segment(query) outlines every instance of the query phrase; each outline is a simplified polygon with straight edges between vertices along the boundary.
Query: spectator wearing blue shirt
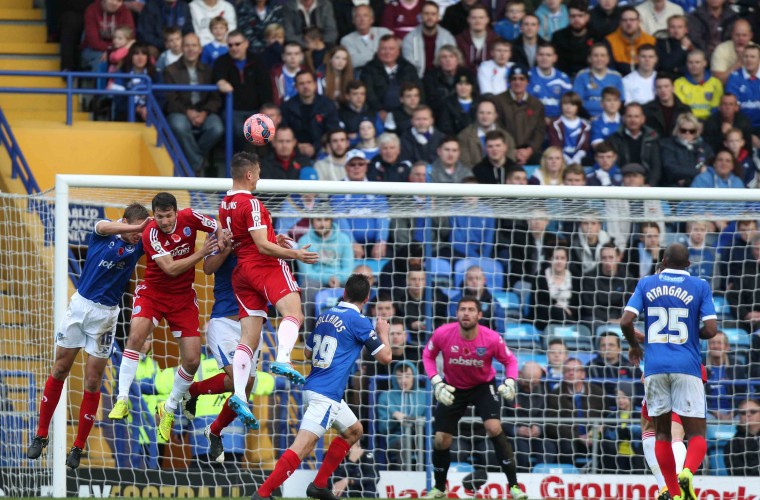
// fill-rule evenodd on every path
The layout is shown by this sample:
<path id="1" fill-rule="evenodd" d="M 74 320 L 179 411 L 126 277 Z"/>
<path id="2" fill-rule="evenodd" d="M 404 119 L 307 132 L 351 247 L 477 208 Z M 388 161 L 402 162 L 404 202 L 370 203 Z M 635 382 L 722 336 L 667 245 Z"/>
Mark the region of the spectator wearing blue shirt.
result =
<path id="1" fill-rule="evenodd" d="M 562 149 L 564 159 L 567 164 L 584 162 L 590 150 L 590 124 L 578 115 L 582 112 L 582 102 L 580 96 L 571 90 L 560 99 L 562 115 L 550 124 L 547 135 L 549 144 Z"/>
<path id="2" fill-rule="evenodd" d="M 555 32 L 569 26 L 569 16 L 567 7 L 562 2 L 562 0 L 543 0 L 542 4 L 536 9 L 535 14 L 539 20 L 541 27 L 540 36 L 545 39 L 550 40 Z"/>
<path id="3" fill-rule="evenodd" d="M 617 153 L 608 142 L 602 142 L 597 147 L 594 154 L 595 162 L 593 169 L 586 177 L 586 185 L 591 186 L 621 186 L 623 179 L 623 174 L 617 163 Z"/>
<path id="4" fill-rule="evenodd" d="M 735 166 L 734 158 L 729 151 L 720 151 L 716 156 L 713 162 L 713 166 L 704 167 L 704 171 L 693 179 L 690 187 L 699 188 L 745 189 L 743 181 L 732 173 Z M 693 213 L 695 211 L 703 213 L 717 215 L 719 214 L 727 219 L 737 216 L 744 211 L 744 203 L 736 203 L 713 201 L 709 202 L 682 202 L 679 208 L 679 212 L 688 207 L 689 211 Z"/>
<path id="5" fill-rule="evenodd" d="M 546 118 L 553 120 L 561 116 L 560 101 L 562 96 L 573 88 L 570 78 L 563 72 L 555 68 L 557 57 L 556 51 L 553 45 L 547 42 L 539 43 L 536 58 L 536 65 L 530 70 L 530 84 L 528 88 L 529 93 L 541 101 L 544 106 Z"/>
<path id="6" fill-rule="evenodd" d="M 622 106 L 621 95 L 619 89 L 612 87 L 607 87 L 602 90 L 601 99 L 602 113 L 595 117 L 591 121 L 591 144 L 593 148 L 605 141 L 617 131 L 621 124 L 622 120 L 619 112 Z"/>
<path id="7" fill-rule="evenodd" d="M 346 194 L 330 196 L 330 206 L 335 213 L 348 214 L 348 218 L 339 219 L 339 228 L 349 233 L 353 238 L 354 258 L 360 258 L 369 257 L 377 259 L 384 258 L 387 251 L 387 244 L 389 233 L 389 219 L 382 217 L 363 217 L 363 215 L 370 215 L 378 213 L 387 213 L 389 209 L 386 197 L 381 195 Z M 367 182 L 367 170 L 368 162 L 363 152 L 359 150 L 350 150 L 346 156 L 346 181 L 353 182 Z"/>
<path id="8" fill-rule="evenodd" d="M 603 43 L 595 43 L 591 48 L 589 56 L 589 68 L 580 71 L 576 76 L 574 82 L 574 91 L 580 95 L 583 101 L 584 108 L 593 117 L 599 116 L 603 111 L 601 103 L 603 90 L 608 87 L 614 87 L 623 95 L 622 76 L 616 71 L 609 69 L 610 55 L 608 47 Z"/>
<path id="9" fill-rule="evenodd" d="M 760 135 L 760 46 L 753 44 L 749 44 L 744 50 L 742 54 L 742 68 L 735 71 L 729 76 L 725 89 L 726 93 L 731 93 L 736 95 L 739 105 L 741 111 L 750 119 L 754 135 Z"/>
<path id="10" fill-rule="evenodd" d="M 228 20 L 221 16 L 217 16 L 210 21 L 209 27 L 214 39 L 208 44 L 204 45 L 201 55 L 201 63 L 212 66 L 218 57 L 228 53 L 227 43 L 226 41 L 229 28 Z"/>
<path id="11" fill-rule="evenodd" d="M 494 30 L 498 36 L 507 41 L 512 41 L 520 36 L 520 27 L 522 18 L 526 15 L 526 6 L 524 0 L 514 0 L 509 2 L 506 8 L 506 14 L 505 19 L 497 22 L 494 26 Z"/>

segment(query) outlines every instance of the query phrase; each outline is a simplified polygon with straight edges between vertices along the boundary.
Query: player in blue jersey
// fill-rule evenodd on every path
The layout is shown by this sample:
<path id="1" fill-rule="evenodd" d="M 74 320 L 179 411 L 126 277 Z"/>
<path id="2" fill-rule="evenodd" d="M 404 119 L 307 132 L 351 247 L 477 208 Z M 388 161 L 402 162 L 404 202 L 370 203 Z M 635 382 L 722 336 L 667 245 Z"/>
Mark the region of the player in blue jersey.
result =
<path id="1" fill-rule="evenodd" d="M 79 423 L 77 435 L 66 461 L 69 468 L 76 469 L 79 465 L 82 451 L 94 422 L 100 400 L 100 387 L 106 365 L 110 356 L 119 313 L 119 303 L 139 259 L 143 253 L 141 238 L 142 231 L 151 220 L 148 211 L 140 204 L 132 203 L 125 210 L 123 216 L 119 221 L 102 220 L 97 222 L 89 239 L 87 254 L 77 292 L 72 297 L 64 318 L 56 335 L 56 356 L 52 371 L 47 380 L 40 405 L 39 424 L 38 429 L 27 451 L 27 458 L 37 459 L 48 444 L 48 428 L 62 392 L 64 383 L 81 348 L 88 354 L 84 374 L 84 392 L 79 412 Z"/>
<path id="2" fill-rule="evenodd" d="M 194 419 L 198 396 L 206 394 L 221 394 L 234 391 L 232 360 L 241 336 L 241 326 L 239 320 L 239 307 L 232 286 L 232 273 L 237 263 L 237 259 L 232 250 L 231 243 L 225 249 L 209 256 L 204 261 L 204 273 L 208 275 L 214 274 L 214 301 L 206 333 L 206 346 L 223 372 L 204 380 L 192 383 L 188 390 L 190 398 L 183 400 L 183 413 L 190 420 Z M 211 460 L 222 463 L 225 459 L 221 431 L 232 423 L 237 416 L 226 401 L 215 421 L 204 429 L 204 434 L 209 441 L 209 456 Z M 254 352 L 250 368 L 250 376 L 245 389 L 248 396 L 254 385 L 260 352 L 260 348 Z M 252 416 L 243 423 L 249 428 L 256 431 L 259 427 L 258 421 Z M 224 232 L 225 237 L 229 238 L 229 233 Z"/>
<path id="3" fill-rule="evenodd" d="M 318 441 L 329 428 L 334 428 L 341 434 L 332 441 L 314 481 L 307 486 L 307 497 L 325 500 L 337 500 L 336 496 L 326 487 L 328 479 L 340 464 L 353 444 L 361 438 L 362 426 L 343 399 L 344 392 L 349 376 L 354 370 L 356 360 L 364 346 L 380 363 L 390 364 L 392 357 L 388 336 L 390 327 L 385 320 L 379 319 L 374 329 L 370 320 L 359 312 L 368 301 L 371 287 L 369 280 L 365 275 L 353 274 L 346 280 L 343 301 L 320 316 L 305 345 L 306 358 L 312 360 L 312 369 L 305 382 L 303 395 L 304 407 L 303 420 L 294 442 L 280 457 L 273 472 L 252 496 L 252 500 L 265 500 L 298 468 L 302 460 L 311 453 Z"/>
<path id="4" fill-rule="evenodd" d="M 561 116 L 560 98 L 567 92 L 573 89 L 570 78 L 563 72 L 555 68 L 557 57 L 555 47 L 547 42 L 539 42 L 536 57 L 536 66 L 531 69 L 528 90 L 529 94 L 539 99 L 544 105 L 546 118 L 553 120 Z"/>
<path id="5" fill-rule="evenodd" d="M 704 459 L 706 451 L 706 405 L 701 373 L 700 339 L 708 339 L 717 335 L 717 319 L 710 285 L 704 280 L 690 276 L 686 270 L 690 265 L 688 248 L 676 242 L 666 249 L 663 259 L 663 270 L 658 274 L 641 279 L 626 307 L 620 325 L 630 347 L 629 360 L 636 366 L 645 356 L 636 338 L 634 324 L 640 313 L 644 313 L 646 358 L 645 375 L 645 389 L 648 411 L 653 420 L 656 434 L 655 455 L 673 500 L 697 500 L 693 485 L 693 474 Z M 683 470 L 678 475 L 671 445 L 671 411 L 680 415 L 689 444 Z M 700 330 L 700 321 L 705 324 Z"/>

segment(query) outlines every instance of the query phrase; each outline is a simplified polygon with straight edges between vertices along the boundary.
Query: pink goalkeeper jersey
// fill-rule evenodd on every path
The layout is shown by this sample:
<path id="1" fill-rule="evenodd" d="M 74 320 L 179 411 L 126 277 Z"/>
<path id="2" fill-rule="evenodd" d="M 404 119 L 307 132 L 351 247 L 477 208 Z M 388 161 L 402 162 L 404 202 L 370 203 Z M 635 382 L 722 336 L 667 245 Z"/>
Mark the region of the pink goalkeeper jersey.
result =
<path id="1" fill-rule="evenodd" d="M 506 345 L 499 333 L 481 325 L 478 326 L 478 335 L 472 340 L 466 340 L 460 334 L 458 321 L 441 326 L 435 330 L 423 353 L 423 360 L 426 373 L 431 378 L 437 374 L 436 357 L 440 351 L 443 357 L 443 367 L 446 383 L 458 389 L 468 389 L 489 382 L 494 379 L 496 373 L 491 360 L 496 359 L 504 365 L 507 378 L 517 379 L 518 373 L 518 365 L 516 357 Z"/>

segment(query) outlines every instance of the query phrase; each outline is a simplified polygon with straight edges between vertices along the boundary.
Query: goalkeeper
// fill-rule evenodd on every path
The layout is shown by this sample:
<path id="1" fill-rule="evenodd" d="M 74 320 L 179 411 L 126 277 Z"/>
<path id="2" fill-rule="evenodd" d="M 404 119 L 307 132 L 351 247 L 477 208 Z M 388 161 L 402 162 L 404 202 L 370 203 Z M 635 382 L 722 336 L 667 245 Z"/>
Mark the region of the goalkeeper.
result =
<path id="1" fill-rule="evenodd" d="M 493 444 L 499 463 L 509 482 L 511 496 L 515 500 L 527 500 L 527 496 L 520 488 L 518 484 L 513 452 L 501 425 L 501 404 L 499 396 L 510 402 L 514 399 L 518 366 L 516 358 L 504 342 L 500 333 L 478 324 L 482 316 L 481 304 L 477 298 L 465 296 L 459 300 L 457 307 L 457 322 L 444 325 L 435 330 L 423 353 L 423 360 L 426 373 L 430 377 L 435 397 L 438 403 L 435 409 L 435 432 L 433 458 L 434 486 L 424 498 L 447 498 L 446 479 L 450 461 L 450 452 L 453 436 L 457 431 L 459 421 L 469 406 L 473 406 L 483 421 L 486 432 Z M 496 372 L 492 365 L 494 359 L 504 364 L 507 379 L 497 387 L 495 379 Z M 442 356 L 446 382 L 439 373 L 436 366 L 436 358 L 440 352 Z"/>

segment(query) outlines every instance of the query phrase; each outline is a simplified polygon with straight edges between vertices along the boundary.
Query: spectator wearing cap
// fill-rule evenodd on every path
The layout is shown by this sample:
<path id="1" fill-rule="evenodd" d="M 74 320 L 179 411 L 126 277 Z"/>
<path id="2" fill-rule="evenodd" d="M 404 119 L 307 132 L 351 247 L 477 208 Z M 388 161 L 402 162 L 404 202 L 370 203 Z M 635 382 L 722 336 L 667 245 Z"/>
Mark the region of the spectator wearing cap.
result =
<path id="1" fill-rule="evenodd" d="M 678 116 L 674 128 L 672 137 L 665 138 L 660 141 L 660 151 L 662 168 L 662 186 L 687 187 L 691 185 L 695 177 L 701 173 L 706 172 L 709 160 L 713 155 L 712 149 L 701 137 L 702 125 L 692 113 L 685 113 Z M 743 183 L 739 182 L 743 188 Z"/>
<path id="2" fill-rule="evenodd" d="M 488 132 L 495 130 L 501 131 L 505 134 L 508 151 L 507 155 L 510 160 L 515 161 L 515 145 L 514 138 L 497 124 L 498 117 L 497 106 L 492 96 L 483 96 L 476 105 L 475 122 L 469 125 L 459 133 L 457 137 L 459 141 L 461 149 L 461 161 L 466 165 L 474 165 L 482 161 L 486 154 L 486 150 L 485 137 Z"/>
<path id="3" fill-rule="evenodd" d="M 602 94 L 606 88 L 612 87 L 618 90 L 621 95 L 625 94 L 621 74 L 614 70 L 609 69 L 610 55 L 608 47 L 603 43 L 596 43 L 590 48 L 588 61 L 589 67 L 579 72 L 574 79 L 573 90 L 580 95 L 583 101 L 585 110 L 593 117 L 599 116 L 603 111 L 602 102 Z"/>
<path id="4" fill-rule="evenodd" d="M 656 68 L 659 71 L 670 71 L 681 76 L 686 73 L 686 54 L 694 48 L 688 34 L 688 28 L 686 16 L 671 16 L 667 21 L 667 37 L 657 38 L 655 46 L 658 58 L 658 64 Z"/>
<path id="5" fill-rule="evenodd" d="M 571 0 L 567 6 L 569 18 L 569 25 L 553 33 L 551 40 L 556 52 L 557 58 L 556 64 L 558 69 L 573 77 L 581 70 L 586 67 L 589 49 L 596 39 L 597 35 L 590 30 L 589 23 L 590 18 L 587 0 Z"/>
<path id="6" fill-rule="evenodd" d="M 326 44 L 332 45 L 337 42 L 338 35 L 332 2 L 323 0 L 285 0 L 283 15 L 287 41 L 293 41 L 299 43 L 302 47 L 307 45 L 303 35 L 309 27 L 316 26 L 321 30 Z"/>
<path id="7" fill-rule="evenodd" d="M 444 100 L 440 109 L 434 112 L 436 115 L 436 122 L 440 131 L 445 134 L 457 134 L 474 121 L 476 109 L 474 100 L 477 95 L 477 85 L 469 73 L 462 73 L 455 85 L 455 93 L 451 95 Z"/>
<path id="8" fill-rule="evenodd" d="M 295 78 L 297 95 L 282 104 L 281 109 L 284 123 L 292 128 L 298 141 L 298 149 L 301 154 L 313 158 L 320 149 L 321 139 L 326 132 L 339 127 L 338 113 L 334 103 L 326 97 L 318 94 L 315 76 L 307 71 L 300 71 Z"/>
<path id="9" fill-rule="evenodd" d="M 382 36 L 377 53 L 373 59 L 366 64 L 361 74 L 361 78 L 367 85 L 367 102 L 370 110 L 379 113 L 380 120 L 385 121 L 388 112 L 400 107 L 400 86 L 405 82 L 421 84 L 415 67 L 400 55 L 401 40 L 394 35 Z"/>
<path id="10" fill-rule="evenodd" d="M 529 71 L 527 67 L 515 64 L 509 71 L 509 90 L 499 95 L 494 98 L 499 116 L 499 122 L 504 130 L 511 134 L 516 144 L 516 161 L 517 165 L 536 164 L 540 155 L 541 147 L 545 140 L 546 132 L 544 106 L 538 99 L 528 94 L 527 89 L 529 82 Z"/>
<path id="11" fill-rule="evenodd" d="M 620 24 L 616 30 L 608 35 L 605 39 L 611 48 L 612 57 L 617 69 L 621 74 L 625 75 L 634 70 L 635 56 L 640 46 L 647 44 L 654 46 L 656 42 L 655 38 L 651 35 L 642 30 L 640 23 L 640 16 L 635 7 L 627 6 L 621 9 Z"/>
<path id="12" fill-rule="evenodd" d="M 507 90 L 507 72 L 509 68 L 512 51 L 511 43 L 500 39 L 495 41 L 491 48 L 491 59 L 482 62 L 478 67 L 477 73 L 479 90 L 483 94 L 492 94 L 497 95 Z"/>
<path id="13" fill-rule="evenodd" d="M 377 141 L 380 151 L 378 155 L 371 159 L 369 163 L 367 176 L 370 181 L 389 182 L 407 182 L 412 162 L 401 159 L 401 143 L 399 137 L 394 134 L 385 132 L 378 137 Z"/>
<path id="14" fill-rule="evenodd" d="M 598 37 L 603 38 L 612 33 L 618 28 L 622 9 L 619 5 L 618 0 L 599 0 L 596 6 L 590 12 L 590 16 L 589 25 L 592 32 Z"/>
<path id="15" fill-rule="evenodd" d="M 737 19 L 733 25 L 730 39 L 721 43 L 715 48 L 710 61 L 711 71 L 722 83 L 726 83 L 730 75 L 735 71 L 742 68 L 743 61 L 741 56 L 748 45 L 752 43 L 753 35 L 751 24 L 745 19 Z"/>
<path id="16" fill-rule="evenodd" d="M 329 153 L 326 157 L 315 162 L 314 167 L 317 173 L 319 180 L 336 181 L 342 180 L 345 176 L 345 168 L 346 156 L 350 147 L 348 135 L 346 131 L 342 129 L 334 129 L 327 133 L 327 148 Z"/>
<path id="17" fill-rule="evenodd" d="M 536 9 L 535 14 L 540 24 L 540 36 L 546 40 L 550 40 L 554 33 L 568 26 L 569 24 L 569 15 L 567 7 L 563 4 L 562 0 L 543 0 L 540 6 Z"/>
<path id="18" fill-rule="evenodd" d="M 261 177 L 265 179 L 298 180 L 300 177 L 301 169 L 312 164 L 311 160 L 297 151 L 296 146 L 297 142 L 293 131 L 290 127 L 284 126 L 278 128 L 272 143 L 274 153 L 261 160 Z"/>
<path id="19" fill-rule="evenodd" d="M 347 97 L 346 102 L 341 103 L 338 112 L 341 125 L 347 131 L 350 140 L 356 140 L 358 136 L 359 123 L 366 118 L 370 118 L 374 115 L 369 109 L 367 103 L 367 86 L 362 80 L 353 80 L 346 85 L 346 93 Z"/>
<path id="20" fill-rule="evenodd" d="M 724 34 L 728 32 L 728 28 L 736 18 L 736 15 L 726 0 L 704 0 L 706 1 L 688 15 L 688 29 L 690 34 L 690 38 L 695 47 L 704 51 L 710 57 L 715 49 L 723 40 Z"/>
<path id="21" fill-rule="evenodd" d="M 507 157 L 508 147 L 506 137 L 503 131 L 498 130 L 494 130 L 487 133 L 485 137 L 485 144 L 486 154 L 485 158 L 474 166 L 472 170 L 475 178 L 479 184 L 506 184 L 507 173 L 517 165 Z"/>
<path id="22" fill-rule="evenodd" d="M 673 131 L 677 118 L 682 114 L 691 112 L 691 109 L 679 99 L 675 92 L 673 76 L 668 73 L 662 72 L 655 75 L 655 99 L 643 105 L 644 113 L 646 117 L 646 125 L 653 129 L 661 138 L 670 137 Z"/>
<path id="23" fill-rule="evenodd" d="M 433 162 L 436 156 L 436 150 L 444 136 L 434 125 L 434 119 L 432 110 L 429 106 L 421 105 L 414 110 L 412 116 L 412 127 L 401 135 L 401 158 L 413 163 L 420 160 L 429 163 Z"/>
<path id="24" fill-rule="evenodd" d="M 625 107 L 623 118 L 623 125 L 613 134 L 609 137 L 608 142 L 618 154 L 618 163 L 625 165 L 632 163 L 642 164 L 647 170 L 647 183 L 651 186 L 659 186 L 661 179 L 661 162 L 659 140 L 658 134 L 652 129 L 645 125 L 645 118 L 642 106 L 637 103 L 631 103 Z"/>
<path id="25" fill-rule="evenodd" d="M 752 44 L 746 47 L 742 53 L 742 68 L 735 71 L 730 75 L 726 84 L 726 91 L 736 95 L 741 110 L 750 120 L 754 136 L 760 136 L 760 45 Z"/>
<path id="26" fill-rule="evenodd" d="M 491 51 L 491 48 L 498 38 L 489 25 L 489 16 L 488 11 L 482 4 L 476 4 L 470 8 L 467 17 L 468 29 L 465 30 L 456 37 L 456 43 L 464 58 L 464 64 L 471 71 L 475 72 L 480 63 L 488 59 Z"/>
<path id="27" fill-rule="evenodd" d="M 646 0 L 635 7 L 639 14 L 641 27 L 644 32 L 654 35 L 658 35 L 658 33 L 666 32 L 667 28 L 667 21 L 673 16 L 680 16 L 684 15 L 684 11 L 682 7 L 668 0 Z"/>
<path id="28" fill-rule="evenodd" d="M 687 57 L 687 74 L 677 79 L 674 84 L 674 93 L 679 100 L 691 108 L 692 113 L 700 120 L 706 120 L 718 106 L 723 92 L 723 86 L 719 79 L 712 75 L 707 69 L 707 62 L 704 52 L 698 49 L 693 49 Z"/>
<path id="29" fill-rule="evenodd" d="M 593 170 L 586 176 L 586 185 L 591 186 L 621 186 L 623 179 L 623 174 L 617 163 L 617 154 L 608 142 L 602 142 L 595 148 L 594 155 L 595 162 L 593 166 Z"/>
<path id="30" fill-rule="evenodd" d="M 456 85 L 460 80 L 462 75 L 466 75 L 468 80 L 473 81 L 473 73 L 463 66 L 463 57 L 456 45 L 447 45 L 440 48 L 436 57 L 435 64 L 430 70 L 426 71 L 423 80 L 423 86 L 427 104 L 436 111 L 440 109 L 446 99 L 456 93 Z M 473 89 L 473 94 L 478 95 L 477 84 Z"/>
<path id="31" fill-rule="evenodd" d="M 353 10 L 353 23 L 356 30 L 341 38 L 340 44 L 347 48 L 353 65 L 356 70 L 363 68 L 367 63 L 373 59 L 378 49 L 381 38 L 392 33 L 390 29 L 379 26 L 373 26 L 375 19 L 374 11 L 370 5 L 356 5 Z"/>
<path id="32" fill-rule="evenodd" d="M 472 169 L 468 166 L 464 165 L 460 160 L 460 147 L 456 138 L 452 136 L 448 136 L 441 141 L 437 149 L 437 157 L 431 166 L 430 179 L 432 183 L 460 183 L 465 179 L 473 176 Z"/>
<path id="33" fill-rule="evenodd" d="M 352 236 L 353 243 L 354 257 L 359 258 L 371 257 L 377 259 L 384 258 L 387 252 L 387 244 L 389 233 L 389 220 L 385 217 L 364 217 L 368 214 L 386 214 L 389 210 L 386 197 L 381 195 L 348 194 L 346 195 L 331 195 L 330 200 L 330 206 L 335 213 L 348 214 L 349 218 L 341 218 L 338 223 L 341 230 L 345 231 Z M 367 172 L 368 162 L 363 152 L 353 149 L 346 155 L 346 174 L 345 181 L 354 182 L 367 182 Z"/>
<path id="34" fill-rule="evenodd" d="M 438 53 L 443 46 L 456 44 L 454 36 L 447 30 L 439 25 L 440 19 L 440 9 L 437 3 L 427 0 L 422 4 L 421 17 L 421 23 L 404 36 L 402 46 L 402 55 L 417 68 L 418 75 L 421 79 L 427 70 L 432 69 Z"/>

